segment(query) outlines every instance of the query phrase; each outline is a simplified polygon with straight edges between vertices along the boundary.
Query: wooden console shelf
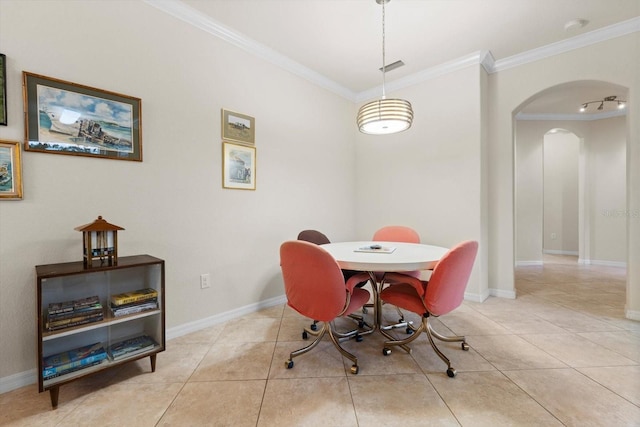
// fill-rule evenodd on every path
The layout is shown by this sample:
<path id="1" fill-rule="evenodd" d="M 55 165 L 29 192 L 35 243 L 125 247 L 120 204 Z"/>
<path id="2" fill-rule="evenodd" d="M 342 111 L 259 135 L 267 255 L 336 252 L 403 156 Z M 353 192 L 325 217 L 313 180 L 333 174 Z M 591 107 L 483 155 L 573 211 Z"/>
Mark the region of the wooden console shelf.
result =
<path id="1" fill-rule="evenodd" d="M 59 386 L 93 373 L 146 357 L 150 357 L 151 369 L 155 373 L 157 353 L 165 350 L 165 261 L 149 255 L 118 257 L 117 265 L 95 265 L 90 268 L 85 268 L 82 261 L 36 266 L 37 290 L 38 383 L 40 393 L 49 390 L 53 409 L 58 406 Z M 81 318 L 88 323 L 56 329 L 48 324 L 49 308 L 51 304 L 83 300 L 96 297 L 102 307 L 102 315 L 94 305 L 91 316 L 78 313 L 70 324 L 79 323 L 76 319 Z M 147 302 L 154 307 L 133 307 L 130 311 L 143 310 L 138 312 L 115 316 L 110 309 L 111 296 L 137 291 L 143 289 L 151 289 L 155 298 L 132 303 L 136 305 Z M 45 359 L 94 344 L 100 349 L 95 357 L 88 357 L 53 366 L 45 363 Z M 118 357 L 113 347 L 125 339 L 142 337 L 150 338 L 152 344 Z M 60 323 L 71 322 L 71 315 L 65 316 L 52 314 L 50 320 Z M 74 309 L 66 308 L 72 313 Z M 77 305 L 75 310 L 80 313 Z"/>

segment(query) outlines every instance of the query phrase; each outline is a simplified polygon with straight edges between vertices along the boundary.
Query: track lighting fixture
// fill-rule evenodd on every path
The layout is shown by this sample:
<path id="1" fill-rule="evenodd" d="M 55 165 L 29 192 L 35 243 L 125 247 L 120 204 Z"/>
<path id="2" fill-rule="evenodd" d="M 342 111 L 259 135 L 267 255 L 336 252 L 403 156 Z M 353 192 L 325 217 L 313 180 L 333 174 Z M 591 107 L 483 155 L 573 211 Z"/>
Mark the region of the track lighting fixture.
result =
<path id="1" fill-rule="evenodd" d="M 586 112 L 590 104 L 595 104 L 599 103 L 599 106 L 597 108 L 598 111 L 603 111 L 605 103 L 609 102 L 613 102 L 617 104 L 617 109 L 624 109 L 626 106 L 626 101 L 618 99 L 617 96 L 608 96 L 600 100 L 596 100 L 587 102 L 582 104 L 579 110 L 581 112 Z"/>

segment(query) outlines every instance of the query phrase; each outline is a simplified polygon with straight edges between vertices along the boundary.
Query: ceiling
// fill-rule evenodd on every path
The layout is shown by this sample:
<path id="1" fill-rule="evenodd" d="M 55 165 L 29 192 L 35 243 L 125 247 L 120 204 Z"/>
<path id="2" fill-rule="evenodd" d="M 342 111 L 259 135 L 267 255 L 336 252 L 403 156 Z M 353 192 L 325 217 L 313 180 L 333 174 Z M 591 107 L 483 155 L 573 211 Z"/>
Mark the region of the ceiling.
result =
<path id="1" fill-rule="evenodd" d="M 496 63 L 522 53 L 563 41 L 633 19 L 636 32 L 640 26 L 640 0 L 391 0 L 386 6 L 386 64 L 401 60 L 407 65 L 387 73 L 387 84 L 482 51 L 489 51 Z M 371 0 L 180 0 L 180 5 L 189 7 L 241 37 L 256 42 L 313 71 L 348 91 L 356 94 L 375 89 L 382 83 L 382 6 Z M 612 95 L 625 98 L 624 89 L 600 84 L 581 83 L 565 88 L 548 99 L 538 99 L 536 104 L 527 107 L 526 113 L 575 113 L 580 103 Z M 575 18 L 590 21 L 582 28 L 565 29 L 565 24 Z"/>

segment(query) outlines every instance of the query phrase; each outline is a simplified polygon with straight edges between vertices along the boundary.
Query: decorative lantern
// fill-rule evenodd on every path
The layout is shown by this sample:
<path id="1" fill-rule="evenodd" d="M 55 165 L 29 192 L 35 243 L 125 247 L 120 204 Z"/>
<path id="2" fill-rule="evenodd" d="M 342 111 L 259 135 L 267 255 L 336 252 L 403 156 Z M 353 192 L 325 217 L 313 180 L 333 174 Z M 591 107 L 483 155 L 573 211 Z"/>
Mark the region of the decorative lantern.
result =
<path id="1" fill-rule="evenodd" d="M 83 233 L 83 259 L 85 268 L 92 268 L 94 260 L 99 259 L 102 266 L 106 261 L 108 265 L 117 265 L 117 230 L 125 230 L 122 227 L 109 223 L 100 216 L 93 222 L 74 229 Z"/>

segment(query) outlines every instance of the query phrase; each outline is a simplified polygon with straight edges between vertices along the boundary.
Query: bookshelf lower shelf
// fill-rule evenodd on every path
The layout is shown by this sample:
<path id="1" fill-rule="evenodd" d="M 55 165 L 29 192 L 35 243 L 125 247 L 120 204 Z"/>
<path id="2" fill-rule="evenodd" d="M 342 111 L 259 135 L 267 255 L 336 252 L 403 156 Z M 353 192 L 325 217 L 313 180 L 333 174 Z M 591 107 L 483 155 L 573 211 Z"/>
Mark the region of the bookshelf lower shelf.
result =
<path id="1" fill-rule="evenodd" d="M 47 390 L 83 376 L 110 368 L 116 365 L 118 365 L 147 357 L 155 358 L 158 353 L 164 349 L 159 345 L 152 349 L 139 353 L 114 360 L 107 358 L 94 365 L 90 365 L 49 379 L 44 379 L 43 382 L 44 389 Z M 155 372 L 155 360 L 152 360 L 151 372 Z"/>
<path id="2" fill-rule="evenodd" d="M 95 373 L 137 360 L 150 357 L 151 371 L 155 372 L 157 354 L 165 350 L 165 261 L 147 254 L 127 257 L 119 257 L 116 265 L 85 267 L 83 261 L 36 266 L 37 291 L 37 337 L 38 383 L 40 392 L 49 391 L 53 408 L 57 408 L 60 386 Z M 131 313 L 118 316 L 108 308 L 110 303 L 125 294 L 135 294 L 144 289 L 147 293 L 118 311 Z M 47 326 L 60 327 L 66 322 L 75 322 L 76 326 L 50 331 Z M 99 309 L 100 304 L 104 308 L 101 316 Z M 83 321 L 91 322 L 79 325 Z"/>

